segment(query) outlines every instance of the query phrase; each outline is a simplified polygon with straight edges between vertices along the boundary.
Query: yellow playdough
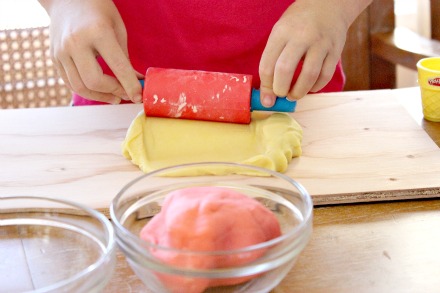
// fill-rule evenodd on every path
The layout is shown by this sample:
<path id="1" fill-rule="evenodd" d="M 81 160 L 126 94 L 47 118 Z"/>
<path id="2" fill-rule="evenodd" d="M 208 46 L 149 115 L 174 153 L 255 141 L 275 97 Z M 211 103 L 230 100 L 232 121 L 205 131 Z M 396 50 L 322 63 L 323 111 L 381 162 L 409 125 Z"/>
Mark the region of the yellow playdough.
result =
<path id="1" fill-rule="evenodd" d="M 196 121 L 179 119 L 146 117 L 142 110 L 133 121 L 128 130 L 122 146 L 124 156 L 138 166 L 145 173 L 162 168 L 182 164 L 200 162 L 233 162 L 263 167 L 280 172 L 284 172 L 292 158 L 301 155 L 302 128 L 290 115 L 283 113 L 252 113 L 252 122 L 248 125 L 217 122 Z M 197 170 L 197 175 L 208 174 L 224 174 L 231 170 L 209 169 L 211 170 Z"/>

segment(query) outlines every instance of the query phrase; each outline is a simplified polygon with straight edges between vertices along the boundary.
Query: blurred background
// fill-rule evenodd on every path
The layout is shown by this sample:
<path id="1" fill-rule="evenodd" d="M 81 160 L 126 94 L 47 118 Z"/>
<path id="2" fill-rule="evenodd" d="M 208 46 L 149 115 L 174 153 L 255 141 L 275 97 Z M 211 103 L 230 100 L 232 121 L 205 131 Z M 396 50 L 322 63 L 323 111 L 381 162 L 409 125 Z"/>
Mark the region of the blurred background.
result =
<path id="1" fill-rule="evenodd" d="M 37 0 L 0 0 L 0 30 L 8 29 L 38 27 L 49 25 L 50 21 L 46 13 Z M 395 0 L 396 26 L 400 26 L 408 28 L 429 38 L 430 34 L 429 0 Z M 397 87 L 417 86 L 417 76 L 416 72 L 399 66 L 398 68 Z"/>

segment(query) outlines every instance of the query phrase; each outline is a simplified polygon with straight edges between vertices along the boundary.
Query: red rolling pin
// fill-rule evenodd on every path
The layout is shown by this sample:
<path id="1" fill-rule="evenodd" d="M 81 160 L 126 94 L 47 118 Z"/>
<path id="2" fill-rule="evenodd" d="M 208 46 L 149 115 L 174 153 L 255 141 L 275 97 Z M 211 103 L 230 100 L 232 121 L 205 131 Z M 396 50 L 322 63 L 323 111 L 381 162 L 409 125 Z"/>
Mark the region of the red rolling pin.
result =
<path id="1" fill-rule="evenodd" d="M 250 75 L 190 70 L 168 69 L 151 67 L 147 71 L 145 76 L 143 94 L 144 113 L 148 116 L 226 122 L 246 124 L 251 122 L 251 112 L 255 110 L 285 112 L 294 112 L 296 103 L 283 98 L 278 98 L 274 106 L 268 109 L 261 105 L 259 91 L 252 88 L 252 76 Z"/>

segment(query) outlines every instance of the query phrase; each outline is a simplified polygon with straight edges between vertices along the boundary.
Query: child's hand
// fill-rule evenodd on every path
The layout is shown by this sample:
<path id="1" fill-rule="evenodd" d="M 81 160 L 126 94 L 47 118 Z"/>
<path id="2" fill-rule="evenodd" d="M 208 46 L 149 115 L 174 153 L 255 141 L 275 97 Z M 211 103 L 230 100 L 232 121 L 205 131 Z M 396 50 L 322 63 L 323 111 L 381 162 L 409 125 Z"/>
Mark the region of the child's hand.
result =
<path id="1" fill-rule="evenodd" d="M 116 104 L 122 99 L 137 102 L 141 102 L 141 88 L 138 78 L 142 76 L 133 69 L 128 59 L 127 38 L 125 27 L 119 13 L 111 0 L 74 0 L 70 1 L 54 0 L 40 0 L 41 4 L 45 7 L 51 18 L 50 32 L 51 42 L 51 56 L 60 74 L 68 87 L 80 96 L 93 100 Z M 112 70 L 116 78 L 104 74 L 96 59 L 97 56 L 101 56 Z"/>
<path id="2" fill-rule="evenodd" d="M 372 0 L 337 0 L 331 1 L 309 0 L 298 0 L 289 7 L 275 25 L 271 33 L 261 59 L 259 71 L 261 80 L 261 97 L 263 105 L 272 106 L 275 100 L 275 96 L 286 96 L 290 100 L 296 100 L 301 98 L 309 92 L 315 92 L 320 90 L 329 82 L 333 75 L 345 44 L 347 30 L 359 13 L 369 4 Z M 292 86 L 292 79 L 300 59 L 304 62 L 301 72 L 296 83 Z"/>

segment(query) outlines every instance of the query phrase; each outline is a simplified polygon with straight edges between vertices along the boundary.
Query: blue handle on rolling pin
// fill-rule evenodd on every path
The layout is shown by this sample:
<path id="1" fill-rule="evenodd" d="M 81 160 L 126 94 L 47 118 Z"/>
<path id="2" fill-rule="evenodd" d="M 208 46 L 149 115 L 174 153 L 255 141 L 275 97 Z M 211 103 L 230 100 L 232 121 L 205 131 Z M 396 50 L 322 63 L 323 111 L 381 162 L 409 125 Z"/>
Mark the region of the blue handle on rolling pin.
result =
<path id="1" fill-rule="evenodd" d="M 251 111 L 264 111 L 287 112 L 294 112 L 296 107 L 296 101 L 290 101 L 286 99 L 288 98 L 282 97 L 277 97 L 274 106 L 268 108 L 262 105 L 260 101 L 260 91 L 256 89 L 252 89 L 251 98 Z M 144 80 L 139 80 L 143 89 L 144 86 Z"/>
<path id="2" fill-rule="evenodd" d="M 268 108 L 263 106 L 260 101 L 260 91 L 255 89 L 252 89 L 251 102 L 251 111 L 265 111 L 286 112 L 294 112 L 296 107 L 296 101 L 290 101 L 286 99 L 288 98 L 282 97 L 277 97 L 275 103 L 272 107 Z"/>

